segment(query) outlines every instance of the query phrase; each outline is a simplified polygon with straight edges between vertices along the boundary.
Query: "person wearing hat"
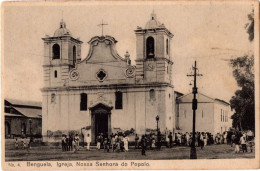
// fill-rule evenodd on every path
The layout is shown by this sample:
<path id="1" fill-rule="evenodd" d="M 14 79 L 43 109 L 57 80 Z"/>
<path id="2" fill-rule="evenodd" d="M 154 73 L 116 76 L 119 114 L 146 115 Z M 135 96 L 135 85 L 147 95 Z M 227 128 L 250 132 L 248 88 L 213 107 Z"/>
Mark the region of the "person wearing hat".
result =
<path id="1" fill-rule="evenodd" d="M 142 155 L 146 155 L 145 151 L 146 149 L 146 139 L 144 135 L 142 135 L 141 142 L 141 146 L 142 150 L 141 153 Z"/>

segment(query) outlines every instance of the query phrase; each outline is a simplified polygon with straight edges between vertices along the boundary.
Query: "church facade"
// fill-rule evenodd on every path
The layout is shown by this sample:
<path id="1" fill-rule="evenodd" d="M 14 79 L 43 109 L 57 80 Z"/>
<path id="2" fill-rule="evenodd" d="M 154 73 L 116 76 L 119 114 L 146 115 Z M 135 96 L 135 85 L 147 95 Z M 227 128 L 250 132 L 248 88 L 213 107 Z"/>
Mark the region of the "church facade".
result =
<path id="1" fill-rule="evenodd" d="M 175 128 L 175 102 L 176 96 L 172 82 L 172 75 L 173 59 L 170 46 L 173 36 L 173 34 L 162 24 L 158 20 L 155 13 L 152 13 L 144 28 L 139 27 L 135 30 L 136 40 L 136 55 L 135 66 L 131 64 L 130 56 L 128 52 L 123 57 L 118 54 L 116 48 L 117 40 L 113 37 L 105 35 L 93 37 L 88 43 L 90 47 L 87 57 L 82 60 L 81 53 L 81 49 L 82 41 L 73 37 L 71 33 L 67 28 L 65 22 L 61 21 L 60 26 L 55 32 L 52 37 L 48 36 L 42 38 L 44 42 L 44 60 L 43 64 L 44 82 L 44 86 L 42 89 L 43 100 L 42 105 L 42 133 L 45 141 L 49 141 L 49 134 L 58 131 L 65 133 L 72 131 L 79 131 L 88 127 L 91 134 L 92 143 L 97 135 L 101 133 L 108 135 L 115 133 L 119 130 L 133 130 L 138 134 L 145 134 L 149 130 L 156 130 L 157 126 L 156 117 L 158 114 L 159 118 L 158 126 L 161 132 L 173 132 Z"/>

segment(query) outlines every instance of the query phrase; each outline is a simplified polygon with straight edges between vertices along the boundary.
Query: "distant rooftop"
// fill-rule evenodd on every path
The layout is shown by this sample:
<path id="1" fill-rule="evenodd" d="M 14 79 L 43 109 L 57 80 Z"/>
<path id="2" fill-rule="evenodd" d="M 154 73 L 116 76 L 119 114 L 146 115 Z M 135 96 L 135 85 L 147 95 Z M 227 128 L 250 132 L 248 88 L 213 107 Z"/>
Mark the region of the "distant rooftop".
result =
<path id="1" fill-rule="evenodd" d="M 216 98 L 215 100 L 226 104 L 229 105 L 231 104 L 223 100 Z"/>
<path id="2" fill-rule="evenodd" d="M 42 104 L 41 102 L 29 101 L 13 99 L 8 99 L 8 98 L 4 100 L 11 104 L 11 108 L 15 111 L 14 113 L 9 111 L 8 113 L 6 110 L 5 115 L 5 116 L 12 117 L 20 117 L 37 118 L 41 118 L 42 116 Z M 6 102 L 5 105 L 7 105 Z"/>
<path id="3" fill-rule="evenodd" d="M 199 97 L 198 96 L 201 95 L 202 95 L 210 99 L 212 100 L 210 101 L 217 101 L 223 103 L 227 105 L 231 105 L 229 103 L 223 100 L 217 98 L 213 98 L 202 93 L 198 92 L 197 94 L 197 100 Z M 182 98 L 192 94 L 194 93 L 189 93 L 184 95 L 183 95 L 179 97 L 176 98 L 178 99 L 182 99 Z M 190 96 L 190 97 L 189 101 L 192 102 L 193 96 Z"/>
<path id="4" fill-rule="evenodd" d="M 26 106 L 38 107 L 42 107 L 42 102 L 36 101 L 30 101 L 24 100 L 12 99 L 6 98 L 4 99 L 13 105 Z"/>

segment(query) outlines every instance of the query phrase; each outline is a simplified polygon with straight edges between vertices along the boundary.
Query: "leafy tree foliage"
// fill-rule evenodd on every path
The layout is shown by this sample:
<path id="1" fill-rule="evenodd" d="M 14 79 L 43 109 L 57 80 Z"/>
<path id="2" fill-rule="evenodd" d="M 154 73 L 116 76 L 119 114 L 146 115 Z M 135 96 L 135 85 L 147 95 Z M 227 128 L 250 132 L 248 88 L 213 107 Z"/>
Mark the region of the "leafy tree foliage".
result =
<path id="1" fill-rule="evenodd" d="M 254 56 L 252 55 L 244 55 L 246 56 L 238 57 L 235 59 L 231 59 L 230 63 L 233 69 L 233 75 L 235 78 L 239 87 L 241 87 L 242 88 L 236 91 L 234 96 L 230 99 L 231 108 L 235 110 L 235 114 L 232 117 L 233 121 L 232 126 L 241 130 L 246 130 L 248 129 L 255 130 L 255 111 L 254 88 Z M 249 23 L 246 24 L 247 33 L 249 34 L 249 40 L 251 43 L 254 39 L 254 11 L 248 15 Z"/>
<path id="2" fill-rule="evenodd" d="M 252 41 L 253 41 L 254 37 L 254 10 L 251 10 L 253 11 L 249 14 L 248 15 L 249 23 L 246 24 L 245 27 L 247 30 L 248 35 L 249 33 L 249 40 Z"/>
<path id="3" fill-rule="evenodd" d="M 254 59 L 253 55 L 249 56 L 247 55 L 245 56 L 236 58 L 231 60 L 231 64 L 233 68 L 233 74 L 236 80 L 238 85 L 241 89 L 236 91 L 234 96 L 230 99 L 231 109 L 235 109 L 235 113 L 232 117 L 233 121 L 233 127 L 241 129 L 241 130 L 248 129 L 254 130 L 255 116 L 255 111 L 254 104 L 255 106 L 254 95 Z"/>

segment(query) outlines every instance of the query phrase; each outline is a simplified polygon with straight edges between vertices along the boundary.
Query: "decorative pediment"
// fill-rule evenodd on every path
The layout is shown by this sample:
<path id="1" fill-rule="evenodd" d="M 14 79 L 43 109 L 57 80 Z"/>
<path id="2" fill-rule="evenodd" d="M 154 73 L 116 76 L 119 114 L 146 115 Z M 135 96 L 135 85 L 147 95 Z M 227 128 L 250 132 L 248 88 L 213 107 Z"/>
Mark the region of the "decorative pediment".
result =
<path id="1" fill-rule="evenodd" d="M 96 104 L 89 108 L 92 112 L 102 112 L 100 113 L 105 112 L 110 112 L 111 111 L 113 107 L 103 103 L 99 103 L 97 104 Z"/>
<path id="2" fill-rule="evenodd" d="M 118 61 L 116 60 L 126 61 L 126 59 L 121 57 L 117 52 L 115 45 L 116 45 L 117 41 L 115 38 L 107 35 L 105 36 L 96 36 L 92 38 L 91 39 L 88 43 L 90 44 L 90 47 L 89 52 L 87 56 L 83 61 L 84 61 L 87 63 L 93 61 L 112 61 L 110 60 Z M 112 57 L 112 59 L 109 58 Z"/>

